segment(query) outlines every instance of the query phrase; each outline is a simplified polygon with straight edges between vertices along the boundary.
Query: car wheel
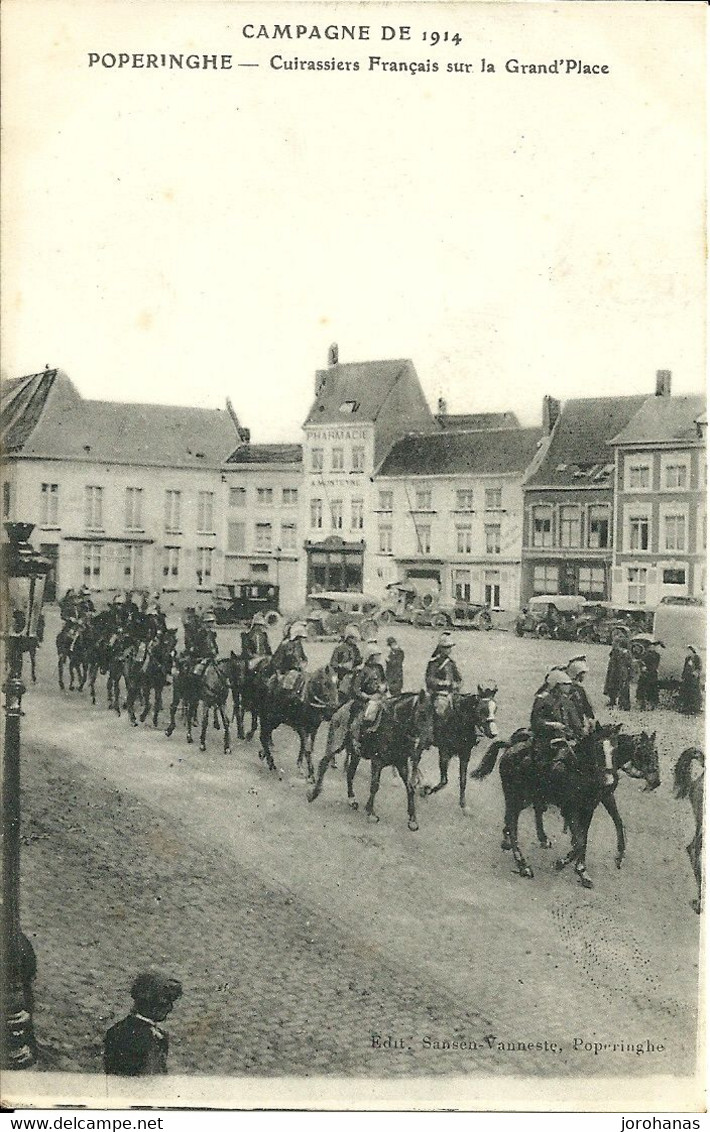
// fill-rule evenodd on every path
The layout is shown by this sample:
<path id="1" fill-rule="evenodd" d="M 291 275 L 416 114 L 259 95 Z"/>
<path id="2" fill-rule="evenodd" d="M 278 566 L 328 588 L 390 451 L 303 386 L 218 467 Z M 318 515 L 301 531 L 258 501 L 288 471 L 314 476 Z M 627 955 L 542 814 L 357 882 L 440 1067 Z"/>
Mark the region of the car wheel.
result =
<path id="1" fill-rule="evenodd" d="M 451 622 L 446 614 L 439 612 L 432 617 L 431 622 L 432 627 L 439 629 L 444 629 L 451 626 Z"/>
<path id="2" fill-rule="evenodd" d="M 643 658 L 646 650 L 646 643 L 641 641 L 632 641 L 630 648 L 631 654 L 634 659 L 639 660 Z"/>
<path id="3" fill-rule="evenodd" d="M 521 624 L 515 624 L 515 631 L 518 636 L 522 638 L 525 633 L 525 627 Z"/>
<path id="4" fill-rule="evenodd" d="M 482 630 L 486 631 L 490 631 L 493 627 L 492 619 L 489 613 L 485 612 L 486 613 L 481 614 L 479 621 L 479 626 Z"/>
<path id="5" fill-rule="evenodd" d="M 265 616 L 266 624 L 270 627 L 274 627 L 278 625 L 281 621 L 281 617 L 279 613 L 274 610 L 270 610 Z"/>
<path id="6" fill-rule="evenodd" d="M 381 611 L 378 616 L 378 620 L 380 624 L 389 624 L 394 619 L 393 614 L 391 610 L 386 609 Z"/>
<path id="7" fill-rule="evenodd" d="M 537 636 L 542 638 L 546 638 L 550 637 L 550 629 L 548 625 L 542 622 L 537 628 L 536 632 Z"/>

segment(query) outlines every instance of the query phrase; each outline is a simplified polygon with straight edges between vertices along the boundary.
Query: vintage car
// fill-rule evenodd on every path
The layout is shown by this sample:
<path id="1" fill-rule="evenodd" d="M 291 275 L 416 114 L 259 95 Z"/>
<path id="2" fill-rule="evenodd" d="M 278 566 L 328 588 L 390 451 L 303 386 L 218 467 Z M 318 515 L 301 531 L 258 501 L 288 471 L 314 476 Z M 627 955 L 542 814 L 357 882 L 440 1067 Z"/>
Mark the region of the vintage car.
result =
<path id="1" fill-rule="evenodd" d="M 377 625 L 380 612 L 380 603 L 376 598 L 359 592 L 324 591 L 308 595 L 306 608 L 299 619 L 304 621 L 310 638 L 339 636 L 350 623 L 358 626 L 364 639 L 375 639 L 377 635 Z"/>
<path id="2" fill-rule="evenodd" d="M 664 598 L 655 611 L 653 622 L 653 639 L 662 642 L 664 647 L 660 651 L 659 680 L 662 686 L 673 688 L 679 684 L 689 645 L 693 646 L 700 658 L 704 683 L 704 675 L 706 667 L 706 608 L 702 599 L 680 598 Z"/>
<path id="3" fill-rule="evenodd" d="M 609 645 L 624 639 L 631 647 L 633 655 L 642 655 L 643 645 L 633 645 L 635 639 L 651 632 L 653 616 L 652 612 L 633 606 L 620 606 L 607 602 L 588 602 L 578 621 L 576 635 L 578 640 Z"/>
<path id="4" fill-rule="evenodd" d="M 438 628 L 457 627 L 487 630 L 492 628 L 492 620 L 489 608 L 483 604 L 469 602 L 462 599 L 443 601 L 435 592 L 423 592 L 413 587 L 399 583 L 388 587 L 389 599 L 379 613 L 378 620 L 381 624 L 393 620 L 421 627 L 431 627 Z"/>
<path id="5" fill-rule="evenodd" d="M 263 613 L 267 624 L 271 626 L 275 625 L 280 621 L 279 606 L 279 587 L 270 583 L 258 583 L 246 580 L 223 584 L 218 584 L 215 588 L 213 607 L 218 624 L 230 624 L 249 621 L 257 611 Z"/>
<path id="6" fill-rule="evenodd" d="M 537 595 L 532 597 L 516 618 L 515 629 L 518 636 L 531 635 L 569 641 L 576 639 L 578 620 L 587 606 L 586 599 L 582 596 L 553 594 L 554 595 Z"/>

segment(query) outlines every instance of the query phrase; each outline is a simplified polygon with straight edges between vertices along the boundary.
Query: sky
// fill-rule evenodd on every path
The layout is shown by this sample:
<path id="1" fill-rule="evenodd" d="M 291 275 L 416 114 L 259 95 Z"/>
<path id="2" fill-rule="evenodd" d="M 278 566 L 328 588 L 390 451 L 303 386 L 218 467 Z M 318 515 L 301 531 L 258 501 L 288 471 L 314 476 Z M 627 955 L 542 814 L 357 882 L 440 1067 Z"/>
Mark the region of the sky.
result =
<path id="1" fill-rule="evenodd" d="M 255 440 L 297 439 L 331 341 L 339 343 L 340 361 L 411 357 L 432 407 L 442 395 L 452 412 L 513 409 L 526 425 L 539 422 L 542 397 L 653 392 L 655 369 L 671 369 L 674 392 L 698 391 L 705 381 L 704 150 L 703 5 L 589 4 L 260 4 L 205 2 L 6 0 L 4 10 L 3 374 L 7 377 L 60 366 L 86 397 L 219 407 L 229 397 Z M 88 68 L 88 52 L 224 52 L 260 66 L 221 72 Z M 246 23 L 368 24 L 374 37 L 367 43 L 249 41 L 241 32 Z M 609 65 L 609 75 L 510 74 L 504 66 L 510 58 L 536 63 L 569 58 Z M 359 73 L 275 71 L 268 61 L 277 52 L 285 58 L 360 60 Z M 368 56 L 440 64 L 438 73 L 370 73 Z M 382 24 L 411 26 L 412 41 L 396 45 L 374 38 Z M 431 28 L 457 30 L 463 42 L 433 46 L 421 37 Z M 450 61 L 470 63 L 470 74 L 445 72 Z M 495 73 L 481 73 L 481 58 L 494 62 Z"/>

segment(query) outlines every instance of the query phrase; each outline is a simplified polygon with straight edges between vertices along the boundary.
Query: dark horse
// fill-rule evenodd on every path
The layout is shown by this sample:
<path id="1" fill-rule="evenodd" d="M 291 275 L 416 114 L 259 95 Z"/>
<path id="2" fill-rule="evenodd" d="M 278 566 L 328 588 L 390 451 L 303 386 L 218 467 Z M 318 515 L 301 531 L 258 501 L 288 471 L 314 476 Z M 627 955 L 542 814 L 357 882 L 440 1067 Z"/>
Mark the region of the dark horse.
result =
<path id="1" fill-rule="evenodd" d="M 302 768 L 305 757 L 308 779 L 313 782 L 314 776 L 312 754 L 318 729 L 323 721 L 330 718 L 339 705 L 337 679 L 334 671 L 327 665 L 309 674 L 305 673 L 305 683 L 300 691 L 284 689 L 274 675 L 265 681 L 257 679 L 254 686 L 254 700 L 259 718 L 261 746 L 260 757 L 264 758 L 270 770 L 276 770 L 272 749 L 272 736 L 277 727 L 285 724 L 298 733 L 300 742 L 297 767 Z"/>
<path id="2" fill-rule="evenodd" d="M 82 689 L 86 679 L 86 661 L 84 644 L 85 628 L 77 626 L 72 626 L 65 622 L 56 637 L 56 644 L 58 659 L 58 681 L 60 689 L 64 691 L 64 667 L 68 662 L 69 670 L 69 690 L 74 690 L 74 680 L 77 679 L 77 691 Z"/>
<path id="3" fill-rule="evenodd" d="M 448 767 L 453 758 L 459 758 L 459 804 L 463 810 L 466 806 L 466 787 L 468 768 L 473 746 L 477 744 L 480 733 L 493 740 L 498 733 L 495 717 L 497 707 L 495 700 L 496 688 L 479 686 L 477 693 L 456 694 L 441 716 L 437 714 L 436 696 L 434 700 L 434 728 L 433 745 L 438 748 L 440 780 L 435 786 L 423 785 L 422 795 L 429 796 L 443 789 L 448 784 Z M 417 774 L 419 760 L 416 756 L 414 770 Z"/>
<path id="4" fill-rule="evenodd" d="M 696 881 L 698 896 L 692 902 L 693 909 L 699 914 L 702 906 L 702 863 L 704 776 L 704 754 L 700 749 L 692 747 L 685 749 L 678 759 L 674 771 L 674 796 L 679 799 L 688 798 L 693 812 L 696 827 L 694 837 L 686 848 Z M 694 762 L 698 762 L 702 768 L 701 773 L 693 779 L 691 771 Z"/>
<path id="5" fill-rule="evenodd" d="M 365 811 L 371 822 L 380 821 L 373 809 L 383 767 L 390 766 L 395 768 L 406 788 L 409 830 L 418 830 L 415 805 L 416 762 L 415 753 L 424 733 L 431 736 L 432 712 L 431 702 L 426 692 L 404 693 L 384 701 L 377 721 L 373 729 L 361 729 L 359 753 L 353 749 L 350 725 L 345 733 L 344 741 L 347 752 L 346 764 L 348 801 L 351 809 L 359 809 L 352 785 L 361 757 L 371 762 L 371 777 L 370 794 Z M 321 792 L 324 776 L 337 751 L 330 745 L 319 765 L 315 784 L 308 794 L 308 800 L 313 801 Z"/>
<path id="6" fill-rule="evenodd" d="M 251 741 L 258 727 L 258 706 L 257 706 L 259 682 L 263 682 L 272 672 L 271 657 L 251 658 L 244 654 L 239 656 L 232 651 L 232 688 L 233 709 L 232 718 L 236 721 L 238 738 Z M 248 733 L 244 734 L 244 718 L 247 711 L 251 711 L 251 727 Z M 250 667 L 250 660 L 258 662 Z"/>
<path id="7" fill-rule="evenodd" d="M 231 753 L 229 723 L 225 708 L 232 680 L 233 658 L 209 659 L 201 674 L 194 671 L 195 662 L 189 659 L 173 669 L 173 694 L 170 709 L 170 721 L 165 733 L 169 737 L 173 735 L 178 707 L 183 703 L 185 710 L 188 743 L 193 743 L 192 728 L 197 718 L 200 702 L 204 706 L 200 730 L 200 751 L 206 751 L 206 739 L 210 709 L 214 711 L 221 721 L 224 732 L 223 748 L 225 754 Z"/>
<path id="8" fill-rule="evenodd" d="M 132 724 L 137 726 L 134 707 L 136 699 L 140 697 L 143 703 L 143 710 L 139 718 L 144 723 L 150 711 L 151 691 L 154 697 L 153 726 L 157 728 L 159 714 L 162 708 L 162 692 L 168 681 L 173 665 L 177 643 L 177 630 L 160 630 L 147 644 L 145 657 L 141 665 L 131 668 L 126 707 Z"/>
<path id="9" fill-rule="evenodd" d="M 594 812 L 608 791 L 617 784 L 620 761 L 618 741 L 621 725 L 601 725 L 597 722 L 592 730 L 578 740 L 575 747 L 564 741 L 560 755 L 546 772 L 541 772 L 529 743 L 511 746 L 500 742 L 493 743 L 472 776 L 477 779 L 485 778 L 494 768 L 500 749 L 506 750 L 500 761 L 500 773 L 505 799 L 505 821 L 503 833 L 503 847 L 511 847 L 520 876 L 532 877 L 533 873 L 518 846 L 518 824 L 520 813 L 531 804 L 541 813 L 548 803 L 559 808 L 571 834 L 572 848 L 568 855 L 555 863 L 559 870 L 572 861 L 581 884 L 589 889 L 593 885 L 586 868 L 586 852 L 588 832 Z M 648 786 L 658 786 L 657 759 L 655 772 L 649 769 Z"/>

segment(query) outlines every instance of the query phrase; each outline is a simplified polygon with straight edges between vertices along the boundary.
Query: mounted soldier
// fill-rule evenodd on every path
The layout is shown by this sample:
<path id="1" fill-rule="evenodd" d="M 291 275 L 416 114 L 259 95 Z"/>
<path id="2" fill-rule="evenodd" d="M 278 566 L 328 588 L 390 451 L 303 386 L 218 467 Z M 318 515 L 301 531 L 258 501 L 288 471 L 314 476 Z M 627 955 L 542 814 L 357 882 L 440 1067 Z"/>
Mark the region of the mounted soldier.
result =
<path id="1" fill-rule="evenodd" d="M 252 618 L 249 630 L 242 635 L 242 643 L 243 653 L 247 660 L 248 670 L 253 671 L 263 659 L 272 656 L 272 651 L 268 636 L 264 615 L 260 612 L 256 612 Z"/>
<path id="2" fill-rule="evenodd" d="M 356 625 L 350 625 L 345 628 L 341 641 L 336 646 L 331 656 L 330 667 L 335 671 L 338 681 L 339 700 L 344 703 L 351 698 L 353 681 L 356 672 L 362 666 L 363 660 L 358 643 L 361 639 L 360 631 Z"/>
<path id="3" fill-rule="evenodd" d="M 374 730 L 378 724 L 384 700 L 388 693 L 386 678 L 382 660 L 381 648 L 374 642 L 366 646 L 363 666 L 355 675 L 352 686 L 353 706 L 350 721 L 350 739 L 353 752 L 359 757 L 361 750 L 361 735 L 364 730 Z"/>
<path id="4" fill-rule="evenodd" d="M 217 622 L 214 613 L 208 612 L 202 618 L 201 622 L 197 628 L 191 642 L 191 647 L 186 651 L 193 665 L 193 672 L 195 676 L 202 676 L 211 662 L 217 658 L 219 652 L 218 647 L 216 629 Z"/>
<path id="5" fill-rule="evenodd" d="M 71 586 L 66 592 L 59 604 L 60 613 L 62 620 L 67 621 L 73 620 L 76 616 L 78 601 L 78 596 Z"/>
<path id="6" fill-rule="evenodd" d="M 154 592 L 147 601 L 144 613 L 147 625 L 149 626 L 149 633 L 151 637 L 155 636 L 161 631 L 167 629 L 166 618 L 160 604 L 160 593 Z"/>
<path id="7" fill-rule="evenodd" d="M 581 733 L 591 730 L 596 719 L 595 713 L 583 684 L 584 679 L 588 671 L 588 664 L 585 656 L 579 656 L 572 659 L 567 665 L 565 670 L 572 680 L 572 684 L 569 694 L 570 700 L 577 713 L 577 721 L 575 721 L 575 731 Z"/>
<path id="8" fill-rule="evenodd" d="M 547 676 L 547 691 L 543 691 L 536 695 L 531 715 L 531 729 L 533 741 L 533 755 L 539 771 L 544 774 L 550 771 L 557 762 L 567 757 L 569 748 L 561 741 L 580 738 L 584 731 L 580 729 L 580 718 L 577 709 L 570 696 L 573 682 L 568 673 L 562 669 L 553 669 Z"/>
<path id="9" fill-rule="evenodd" d="M 450 632 L 446 631 L 441 634 L 439 641 L 427 666 L 425 676 L 425 686 L 433 701 L 435 714 L 442 717 L 453 705 L 453 696 L 460 691 L 462 683 L 462 677 L 457 665 L 451 655 L 451 651 L 455 644 L 455 640 Z"/>
<path id="10" fill-rule="evenodd" d="M 283 689 L 291 691 L 299 691 L 303 687 L 304 675 L 308 662 L 302 641 L 307 638 L 307 632 L 305 626 L 300 622 L 295 622 L 290 628 L 287 636 L 282 640 L 272 658 L 272 663 L 280 685 Z"/>

